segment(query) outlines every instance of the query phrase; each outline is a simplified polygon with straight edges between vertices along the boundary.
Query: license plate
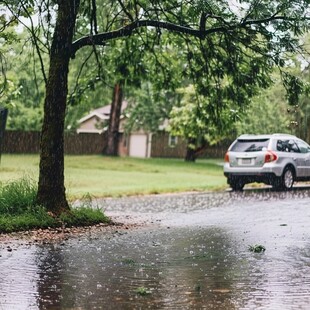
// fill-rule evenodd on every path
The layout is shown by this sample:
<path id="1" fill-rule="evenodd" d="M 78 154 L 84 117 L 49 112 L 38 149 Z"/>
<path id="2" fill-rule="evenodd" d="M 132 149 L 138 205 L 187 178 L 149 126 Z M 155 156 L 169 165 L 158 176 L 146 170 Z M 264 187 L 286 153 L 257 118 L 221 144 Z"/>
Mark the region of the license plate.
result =
<path id="1" fill-rule="evenodd" d="M 246 159 L 242 159 L 242 164 L 245 165 L 250 165 L 251 163 L 251 159 L 249 158 L 244 158 Z"/>

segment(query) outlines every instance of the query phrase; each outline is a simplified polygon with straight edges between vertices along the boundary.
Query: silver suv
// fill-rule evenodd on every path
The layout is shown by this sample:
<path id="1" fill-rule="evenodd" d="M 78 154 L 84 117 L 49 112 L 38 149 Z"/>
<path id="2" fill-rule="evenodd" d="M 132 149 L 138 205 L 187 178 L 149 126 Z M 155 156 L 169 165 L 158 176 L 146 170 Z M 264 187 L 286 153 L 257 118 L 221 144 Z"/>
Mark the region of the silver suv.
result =
<path id="1" fill-rule="evenodd" d="M 293 135 L 285 134 L 273 134 L 269 135 L 240 135 L 232 144 L 225 155 L 224 174 L 227 178 L 227 182 L 233 190 L 242 190 L 245 184 L 256 182 L 264 183 L 272 186 L 277 189 L 286 190 L 291 189 L 295 181 L 305 181 L 310 180 L 310 147 L 307 143 Z"/>

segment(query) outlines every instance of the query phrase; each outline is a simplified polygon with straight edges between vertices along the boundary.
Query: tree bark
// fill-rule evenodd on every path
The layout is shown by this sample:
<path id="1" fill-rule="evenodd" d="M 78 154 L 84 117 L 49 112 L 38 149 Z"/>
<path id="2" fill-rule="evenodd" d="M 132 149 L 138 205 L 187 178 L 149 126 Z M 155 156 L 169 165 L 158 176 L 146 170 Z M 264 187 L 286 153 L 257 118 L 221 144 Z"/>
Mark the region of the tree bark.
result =
<path id="1" fill-rule="evenodd" d="M 198 156 L 204 152 L 207 146 L 207 142 L 205 140 L 201 141 L 199 148 L 196 144 L 197 144 L 197 140 L 194 138 L 192 138 L 188 140 L 188 141 L 185 158 L 185 161 L 191 162 L 195 162 Z M 192 147 L 194 144 L 195 148 Z"/>
<path id="2" fill-rule="evenodd" d="M 196 157 L 195 150 L 190 148 L 187 148 L 185 157 L 185 161 L 188 162 L 194 162 L 196 161 Z"/>
<path id="3" fill-rule="evenodd" d="M 193 145 L 196 145 L 196 139 L 192 138 L 189 138 L 188 141 L 186 150 L 185 161 L 190 162 L 195 162 L 196 158 L 196 153 L 194 147 L 193 149 Z"/>
<path id="4" fill-rule="evenodd" d="M 110 117 L 109 121 L 108 134 L 107 148 L 106 149 L 105 154 L 111 156 L 117 156 L 118 154 L 119 134 L 119 130 L 121 111 L 123 96 L 122 82 L 120 82 L 115 85 L 113 93 L 113 98 L 111 106 Z"/>
<path id="5" fill-rule="evenodd" d="M 44 116 L 41 134 L 40 153 L 40 165 L 37 198 L 37 203 L 46 207 L 48 210 L 57 215 L 65 211 L 69 211 L 69 206 L 66 198 L 64 182 L 64 126 L 68 85 L 68 74 L 73 35 L 77 13 L 80 1 L 78 0 L 67 0 L 65 1 L 59 1 L 58 8 L 58 12 L 51 50 L 50 57 L 50 67 L 46 89 L 46 93 L 44 105 Z"/>

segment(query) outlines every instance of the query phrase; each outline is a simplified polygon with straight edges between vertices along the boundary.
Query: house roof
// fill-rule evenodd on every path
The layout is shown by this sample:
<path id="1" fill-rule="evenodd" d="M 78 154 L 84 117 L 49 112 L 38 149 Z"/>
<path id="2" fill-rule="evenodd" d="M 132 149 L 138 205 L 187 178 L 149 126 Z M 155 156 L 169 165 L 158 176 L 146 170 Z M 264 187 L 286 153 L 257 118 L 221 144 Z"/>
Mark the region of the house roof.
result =
<path id="1" fill-rule="evenodd" d="M 88 120 L 95 116 L 102 120 L 108 120 L 109 118 L 109 114 L 107 115 L 93 111 L 94 112 L 92 112 L 79 120 L 78 121 L 79 124 L 83 123 Z"/>
<path id="2" fill-rule="evenodd" d="M 86 121 L 95 116 L 102 120 L 109 120 L 110 113 L 111 109 L 111 104 L 96 109 L 90 112 L 90 113 L 79 120 L 78 121 L 79 125 L 80 124 Z M 122 102 L 121 112 L 123 112 L 126 108 L 128 104 L 127 100 Z"/>

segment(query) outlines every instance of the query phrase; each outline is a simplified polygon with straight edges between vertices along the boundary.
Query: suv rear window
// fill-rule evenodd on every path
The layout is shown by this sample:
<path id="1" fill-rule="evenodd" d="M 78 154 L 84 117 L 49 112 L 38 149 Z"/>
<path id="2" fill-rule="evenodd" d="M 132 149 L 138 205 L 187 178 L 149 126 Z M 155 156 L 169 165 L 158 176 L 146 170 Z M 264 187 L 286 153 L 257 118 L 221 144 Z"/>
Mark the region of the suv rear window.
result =
<path id="1" fill-rule="evenodd" d="M 269 143 L 270 139 L 263 139 L 247 140 L 249 139 L 244 140 L 240 139 L 233 145 L 231 151 L 240 152 L 249 152 L 262 151 L 263 148 L 267 148 Z"/>

